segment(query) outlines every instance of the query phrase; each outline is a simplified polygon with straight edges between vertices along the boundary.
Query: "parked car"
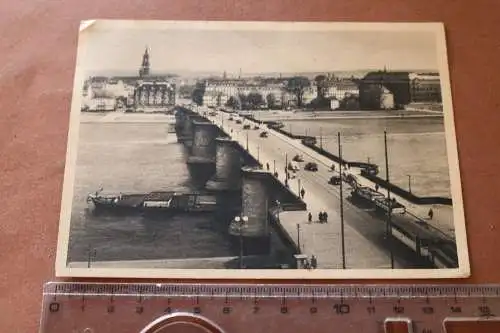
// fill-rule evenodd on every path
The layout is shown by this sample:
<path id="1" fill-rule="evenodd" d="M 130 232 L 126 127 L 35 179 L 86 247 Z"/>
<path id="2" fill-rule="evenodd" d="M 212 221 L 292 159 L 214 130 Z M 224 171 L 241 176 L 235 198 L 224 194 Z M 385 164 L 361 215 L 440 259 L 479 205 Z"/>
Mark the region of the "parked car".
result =
<path id="1" fill-rule="evenodd" d="M 242 124 L 242 122 L 239 118 L 237 121 L 236 119 L 236 124 Z"/>
<path id="2" fill-rule="evenodd" d="M 317 163 L 313 162 L 309 162 L 304 166 L 304 170 L 311 171 L 318 171 L 318 167 Z"/>
<path id="3" fill-rule="evenodd" d="M 268 133 L 266 131 L 262 131 L 264 132 L 261 132 L 259 136 L 262 138 L 267 138 L 268 137 Z"/>
<path id="4" fill-rule="evenodd" d="M 298 154 L 294 156 L 292 160 L 298 162 L 304 162 L 303 156 Z"/>
<path id="5" fill-rule="evenodd" d="M 250 129 L 251 129 L 251 128 L 250 124 L 245 124 L 244 126 L 243 124 L 243 129 L 247 130 Z"/>
<path id="6" fill-rule="evenodd" d="M 332 176 L 329 181 L 328 183 L 332 185 L 340 185 L 341 181 L 341 177 L 339 176 Z"/>

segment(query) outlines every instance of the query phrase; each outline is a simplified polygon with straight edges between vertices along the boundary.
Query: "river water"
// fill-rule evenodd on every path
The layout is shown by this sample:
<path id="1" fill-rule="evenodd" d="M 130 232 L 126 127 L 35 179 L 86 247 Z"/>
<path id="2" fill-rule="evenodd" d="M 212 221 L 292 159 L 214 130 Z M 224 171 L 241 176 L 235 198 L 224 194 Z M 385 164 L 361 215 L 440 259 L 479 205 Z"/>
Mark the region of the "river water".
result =
<path id="1" fill-rule="evenodd" d="M 68 262 L 77 261 L 87 261 L 90 248 L 94 260 L 124 260 L 221 257 L 235 255 L 227 239 L 211 225 L 213 215 L 187 215 L 150 219 L 139 216 L 96 216 L 91 213 L 91 205 L 87 204 L 86 197 L 88 193 L 94 192 L 102 186 L 105 193 L 138 193 L 156 190 L 195 190 L 186 163 L 187 153 L 181 143 L 177 143 L 176 134 L 168 133 L 166 123 L 129 123 L 95 122 L 83 122 L 80 127 L 76 175 L 71 220 Z"/>
<path id="2" fill-rule="evenodd" d="M 340 132 L 344 159 L 374 163 L 380 166 L 380 177 L 385 178 L 384 135 L 384 130 L 387 131 L 387 139 L 389 167 L 389 178 L 391 182 L 405 189 L 411 186 L 412 192 L 419 196 L 440 196 L 451 197 L 450 188 L 450 181 L 443 118 L 435 117 L 423 117 L 421 118 L 385 118 L 302 120 L 298 121 L 290 120 L 283 121 L 286 130 L 296 134 L 316 136 L 320 145 L 319 139 L 321 135 L 323 148 L 338 156 L 338 144 L 337 133 Z"/>

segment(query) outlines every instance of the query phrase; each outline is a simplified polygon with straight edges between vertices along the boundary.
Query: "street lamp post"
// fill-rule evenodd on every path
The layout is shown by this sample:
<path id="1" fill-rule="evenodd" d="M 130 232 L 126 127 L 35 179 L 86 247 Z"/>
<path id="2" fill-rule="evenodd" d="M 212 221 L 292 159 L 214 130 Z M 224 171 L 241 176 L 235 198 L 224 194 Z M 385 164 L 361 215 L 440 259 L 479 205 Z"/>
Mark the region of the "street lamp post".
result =
<path id="1" fill-rule="evenodd" d="M 391 269 L 394 269 L 394 255 L 392 245 L 392 212 L 391 195 L 390 186 L 387 189 L 387 199 L 389 206 L 387 213 L 386 231 L 386 235 L 389 247 L 390 253 L 390 261 Z M 387 133 L 388 132 L 384 131 L 384 146 L 385 156 L 386 178 L 386 183 L 390 185 L 389 176 L 389 165 L 388 158 L 387 137 Z"/>
<path id="2" fill-rule="evenodd" d="M 90 268 L 91 268 L 91 264 L 92 260 L 95 260 L 96 256 L 96 249 L 93 249 L 91 245 L 89 243 L 88 256 L 88 262 L 87 267 Z"/>
<path id="3" fill-rule="evenodd" d="M 276 173 L 276 160 L 273 160 L 273 167 L 274 171 L 272 172 Z"/>
<path id="4" fill-rule="evenodd" d="M 259 164 L 260 162 L 260 146 L 257 146 L 257 160 Z"/>
<path id="5" fill-rule="evenodd" d="M 300 198 L 301 192 L 301 182 L 300 178 L 297 178 L 298 182 L 298 192 Z"/>
<path id="6" fill-rule="evenodd" d="M 320 127 L 320 149 L 323 149 L 323 145 L 322 134 L 322 127 Z"/>
<path id="7" fill-rule="evenodd" d="M 411 175 L 407 175 L 408 177 L 408 190 L 410 194 L 412 193 L 411 186 Z"/>
<path id="8" fill-rule="evenodd" d="M 245 225 L 248 221 L 248 217 L 246 216 L 235 216 L 234 221 L 235 225 L 238 231 L 240 247 L 239 260 L 239 268 L 242 269 L 243 267 L 244 244 L 243 239 L 243 229 Z"/>
<path id="9" fill-rule="evenodd" d="M 248 153 L 249 150 L 249 139 L 248 132 L 246 132 L 246 149 Z"/>
<path id="10" fill-rule="evenodd" d="M 288 156 L 286 152 L 285 155 L 285 179 L 288 179 Z"/>
<path id="11" fill-rule="evenodd" d="M 299 254 L 303 251 L 301 251 L 300 238 L 300 224 L 297 223 L 297 243 Z"/>

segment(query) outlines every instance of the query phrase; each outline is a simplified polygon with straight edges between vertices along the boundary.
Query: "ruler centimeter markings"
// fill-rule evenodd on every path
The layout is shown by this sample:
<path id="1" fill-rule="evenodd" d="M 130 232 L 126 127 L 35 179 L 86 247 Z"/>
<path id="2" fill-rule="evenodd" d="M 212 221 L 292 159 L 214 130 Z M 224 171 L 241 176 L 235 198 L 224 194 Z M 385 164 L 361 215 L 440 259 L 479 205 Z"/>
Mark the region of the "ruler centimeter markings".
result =
<path id="1" fill-rule="evenodd" d="M 50 283 L 44 286 L 43 310 L 40 333 L 120 333 L 231 332 L 315 332 L 412 333 L 481 333 L 500 332 L 500 285 L 330 285 L 226 284 L 148 284 Z"/>

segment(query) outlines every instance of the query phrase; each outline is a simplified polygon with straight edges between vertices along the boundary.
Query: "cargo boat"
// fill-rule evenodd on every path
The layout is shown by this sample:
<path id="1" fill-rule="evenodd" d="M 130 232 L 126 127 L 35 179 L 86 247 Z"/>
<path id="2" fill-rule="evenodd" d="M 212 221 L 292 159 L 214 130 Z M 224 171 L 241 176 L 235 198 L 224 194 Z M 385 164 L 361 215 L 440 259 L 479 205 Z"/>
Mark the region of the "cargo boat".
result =
<path id="1" fill-rule="evenodd" d="M 148 193 L 138 194 L 101 194 L 102 191 L 98 191 L 87 196 L 87 202 L 93 204 L 96 210 L 114 211 L 120 213 L 130 213 L 134 212 L 143 213 L 152 213 L 156 212 L 163 213 L 202 212 L 212 212 L 216 210 L 216 199 L 213 195 L 196 192 L 184 193 L 169 191 L 156 191 Z"/>

